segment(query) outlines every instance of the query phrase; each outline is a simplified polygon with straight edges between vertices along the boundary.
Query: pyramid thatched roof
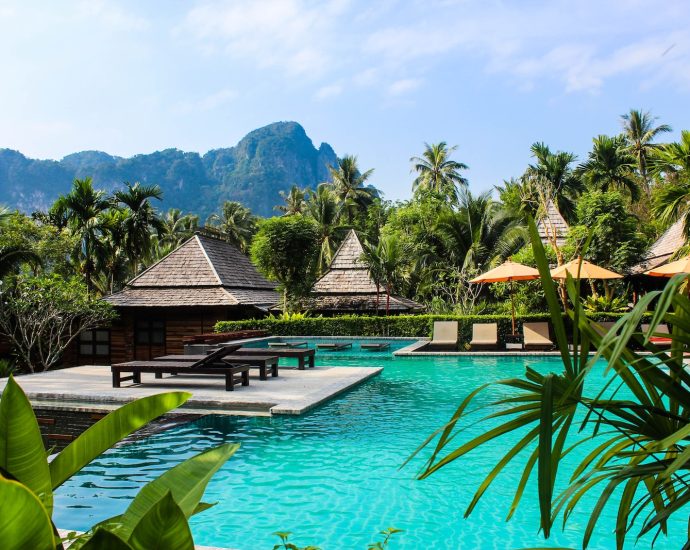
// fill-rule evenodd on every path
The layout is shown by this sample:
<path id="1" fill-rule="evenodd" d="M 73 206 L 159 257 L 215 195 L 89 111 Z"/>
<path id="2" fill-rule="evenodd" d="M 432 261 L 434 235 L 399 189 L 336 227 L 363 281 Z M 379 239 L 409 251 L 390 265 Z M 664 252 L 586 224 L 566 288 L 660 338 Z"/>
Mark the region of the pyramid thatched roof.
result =
<path id="1" fill-rule="evenodd" d="M 640 274 L 657 267 L 664 263 L 677 251 L 686 244 L 683 220 L 678 220 L 665 231 L 649 249 L 645 255 L 644 260 L 629 271 L 633 274 Z"/>
<path id="2" fill-rule="evenodd" d="M 361 257 L 364 251 L 360 241 L 354 230 L 350 230 L 345 239 L 336 252 L 332 260 L 328 271 L 314 284 L 311 294 L 304 304 L 307 308 L 315 311 L 346 312 L 377 311 L 377 291 L 376 286 L 369 274 L 366 265 L 362 262 Z M 397 312 L 409 312 L 422 310 L 423 306 L 411 300 L 398 296 L 390 296 L 390 310 Z M 386 306 L 386 297 L 384 291 L 379 292 L 378 309 L 383 310 Z"/>
<path id="3" fill-rule="evenodd" d="M 117 307 L 239 306 L 246 305 L 264 309 L 280 300 L 274 285 L 261 276 L 249 259 L 233 245 L 219 239 L 200 234 L 196 234 L 169 254 L 130 281 L 123 290 L 104 298 Z"/>
<path id="4" fill-rule="evenodd" d="M 541 240 L 544 245 L 551 244 L 555 232 L 556 242 L 559 247 L 565 244 L 569 226 L 557 208 L 553 201 L 549 201 L 547 205 L 545 215 L 537 222 L 537 227 Z"/>

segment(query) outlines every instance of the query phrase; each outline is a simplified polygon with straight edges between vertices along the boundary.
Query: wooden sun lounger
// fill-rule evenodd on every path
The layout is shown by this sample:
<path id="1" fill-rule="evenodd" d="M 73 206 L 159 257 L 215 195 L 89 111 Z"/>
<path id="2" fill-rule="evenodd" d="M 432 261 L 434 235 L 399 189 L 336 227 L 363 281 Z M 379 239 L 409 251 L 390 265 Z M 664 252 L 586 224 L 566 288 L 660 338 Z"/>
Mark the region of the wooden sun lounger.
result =
<path id="1" fill-rule="evenodd" d="M 332 343 L 323 343 L 317 344 L 317 348 L 326 350 L 335 351 L 340 351 L 347 348 L 352 348 L 352 342 L 336 342 Z"/>
<path id="2" fill-rule="evenodd" d="M 363 343 L 359 346 L 364 350 L 377 351 L 382 351 L 390 348 L 390 343 L 385 342 L 383 343 Z"/>
<path id="3" fill-rule="evenodd" d="M 220 363 L 244 364 L 248 365 L 252 368 L 258 368 L 260 373 L 260 380 L 267 380 L 267 370 L 270 369 L 272 377 L 278 377 L 278 358 L 276 355 L 254 356 L 246 356 L 231 354 L 223 357 Z M 189 355 L 168 355 L 154 358 L 155 361 L 195 362 L 206 357 L 206 355 L 187 354 Z"/>
<path id="4" fill-rule="evenodd" d="M 596 332 L 602 337 L 606 336 L 606 335 L 616 323 L 612 321 L 603 321 L 601 322 L 591 322 L 591 326 L 595 332 Z"/>
<path id="5" fill-rule="evenodd" d="M 481 350 L 494 350 L 498 348 L 498 327 L 497 323 L 477 323 L 473 325 L 472 339 L 470 343 L 470 348 L 472 351 Z"/>
<path id="6" fill-rule="evenodd" d="M 268 345 L 269 347 L 286 348 L 290 348 L 307 347 L 308 343 L 305 341 L 298 341 L 296 342 L 269 342 Z"/>
<path id="7" fill-rule="evenodd" d="M 554 344 L 549 337 L 549 326 L 548 322 L 532 322 L 523 324 L 523 332 L 524 342 L 523 346 L 525 351 L 534 350 L 546 350 L 554 348 Z"/>
<path id="8" fill-rule="evenodd" d="M 137 384 L 141 384 L 141 373 L 154 373 L 156 378 L 162 378 L 163 374 L 224 374 L 226 391 L 234 391 L 234 386 L 237 382 L 236 375 L 240 375 L 241 385 L 249 386 L 249 365 L 234 365 L 216 366 L 204 364 L 197 367 L 196 363 L 168 361 L 132 361 L 126 363 L 111 365 L 113 387 L 117 388 L 121 387 L 121 382 L 131 380 Z M 133 376 L 122 376 L 123 373 L 131 372 Z"/>
<path id="9" fill-rule="evenodd" d="M 660 324 L 655 327 L 654 333 L 655 335 L 650 337 L 649 340 L 651 343 L 659 347 L 671 347 L 673 341 L 671 339 L 668 327 L 666 324 Z M 641 329 L 644 334 L 648 332 L 650 328 L 650 324 L 642 324 Z M 667 335 L 669 336 L 662 336 Z"/>
<path id="10" fill-rule="evenodd" d="M 435 321 L 433 325 L 433 330 L 432 339 L 427 346 L 429 349 L 450 350 L 456 350 L 458 342 L 458 321 Z"/>
<path id="11" fill-rule="evenodd" d="M 315 351 L 313 348 L 299 349 L 283 349 L 242 347 L 232 354 L 239 357 L 258 356 L 265 356 L 269 355 L 284 358 L 296 358 L 298 363 L 298 370 L 305 370 L 305 359 L 309 368 L 314 368 L 315 364 Z"/>

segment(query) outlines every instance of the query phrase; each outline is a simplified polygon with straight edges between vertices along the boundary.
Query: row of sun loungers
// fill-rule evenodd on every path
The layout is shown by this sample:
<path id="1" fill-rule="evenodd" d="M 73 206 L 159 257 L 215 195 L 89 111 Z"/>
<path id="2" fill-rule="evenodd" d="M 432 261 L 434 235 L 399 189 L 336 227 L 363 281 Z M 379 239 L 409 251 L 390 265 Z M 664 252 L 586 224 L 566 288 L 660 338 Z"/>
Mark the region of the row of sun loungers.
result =
<path id="1" fill-rule="evenodd" d="M 554 344 L 549 335 L 549 326 L 547 322 L 523 323 L 523 349 L 527 351 L 546 350 L 554 348 Z M 434 323 L 433 337 L 428 346 L 429 350 L 456 350 L 459 342 L 457 321 L 440 321 Z M 472 338 L 469 344 L 471 351 L 494 350 L 499 348 L 498 323 L 478 323 L 473 325 Z"/>
<path id="2" fill-rule="evenodd" d="M 549 335 L 549 324 L 545 322 L 528 322 L 523 324 L 522 347 L 525 351 L 541 351 L 553 349 L 554 344 Z M 459 341 L 458 332 L 458 323 L 454 321 L 441 321 L 434 323 L 433 337 L 428 346 L 432 350 L 456 350 Z M 494 350 L 499 348 L 498 329 L 497 323 L 479 323 L 473 325 L 472 338 L 469 344 L 471 351 Z M 667 325 L 662 324 L 655 328 L 654 336 L 650 337 L 649 341 L 659 347 L 669 347 L 672 342 Z M 592 327 L 603 337 L 616 322 L 593 322 Z M 649 331 L 650 325 L 644 323 L 640 329 L 645 334 Z"/>

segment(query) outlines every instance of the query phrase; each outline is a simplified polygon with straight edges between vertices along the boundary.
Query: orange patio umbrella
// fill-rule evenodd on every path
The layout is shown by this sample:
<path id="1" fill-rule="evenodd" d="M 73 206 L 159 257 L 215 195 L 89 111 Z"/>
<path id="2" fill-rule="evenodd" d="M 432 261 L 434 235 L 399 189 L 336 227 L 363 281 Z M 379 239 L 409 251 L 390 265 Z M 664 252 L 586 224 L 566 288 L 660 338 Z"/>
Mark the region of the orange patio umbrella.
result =
<path id="1" fill-rule="evenodd" d="M 618 279 L 623 278 L 623 275 L 598 266 L 581 258 L 577 258 L 563 265 L 551 270 L 551 277 L 554 279 L 567 279 L 568 274 L 575 279 Z"/>
<path id="2" fill-rule="evenodd" d="M 499 266 L 469 281 L 471 283 L 485 283 L 506 282 L 510 282 L 510 289 L 512 313 L 512 332 L 515 336 L 516 328 L 515 309 L 513 287 L 513 281 L 535 280 L 540 277 L 538 270 L 528 266 L 508 260 Z"/>
<path id="3" fill-rule="evenodd" d="M 658 277 L 671 277 L 680 273 L 690 273 L 690 256 L 652 269 L 644 273 L 647 275 Z"/>

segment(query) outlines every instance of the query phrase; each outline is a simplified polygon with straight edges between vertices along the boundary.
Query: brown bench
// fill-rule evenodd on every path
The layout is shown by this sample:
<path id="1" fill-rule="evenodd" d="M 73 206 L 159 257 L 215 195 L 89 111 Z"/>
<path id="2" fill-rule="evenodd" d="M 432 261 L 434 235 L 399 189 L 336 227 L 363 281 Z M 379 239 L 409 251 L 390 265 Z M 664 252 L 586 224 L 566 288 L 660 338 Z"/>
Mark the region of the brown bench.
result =
<path id="1" fill-rule="evenodd" d="M 298 362 L 298 370 L 305 370 L 305 358 L 308 362 L 309 368 L 314 368 L 315 350 L 311 348 L 303 349 L 297 349 L 293 348 L 287 349 L 261 348 L 254 348 L 242 347 L 233 353 L 240 361 L 242 356 L 274 356 L 286 358 L 296 358 Z"/>
<path id="2" fill-rule="evenodd" d="M 272 377 L 278 377 L 278 358 L 275 354 L 271 356 L 243 356 L 231 354 L 222 357 L 220 367 L 223 363 L 240 364 L 244 364 L 248 365 L 252 368 L 258 368 L 260 373 L 260 380 L 267 380 L 267 372 L 270 367 Z M 168 355 L 154 358 L 155 361 L 195 362 L 204 359 L 208 355 L 187 354 L 189 355 Z"/>
<path id="3" fill-rule="evenodd" d="M 241 386 L 249 386 L 249 372 L 250 366 L 245 364 L 219 366 L 207 365 L 195 366 L 196 363 L 168 361 L 132 361 L 126 363 L 116 364 L 111 367 L 113 387 L 117 388 L 121 387 L 121 382 L 131 380 L 137 384 L 141 384 L 141 373 L 154 373 L 156 378 L 161 378 L 166 373 L 175 375 L 182 374 L 221 374 L 225 376 L 225 391 L 233 391 L 236 381 L 235 376 L 240 374 Z M 122 376 L 122 374 L 131 372 L 132 376 Z"/>

